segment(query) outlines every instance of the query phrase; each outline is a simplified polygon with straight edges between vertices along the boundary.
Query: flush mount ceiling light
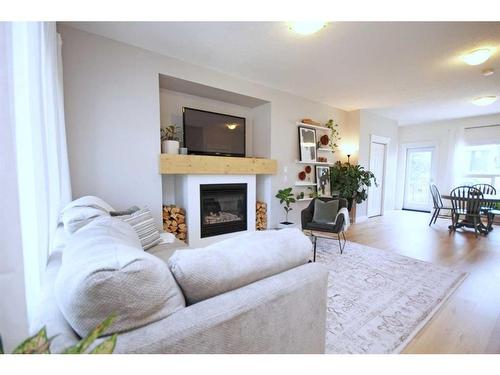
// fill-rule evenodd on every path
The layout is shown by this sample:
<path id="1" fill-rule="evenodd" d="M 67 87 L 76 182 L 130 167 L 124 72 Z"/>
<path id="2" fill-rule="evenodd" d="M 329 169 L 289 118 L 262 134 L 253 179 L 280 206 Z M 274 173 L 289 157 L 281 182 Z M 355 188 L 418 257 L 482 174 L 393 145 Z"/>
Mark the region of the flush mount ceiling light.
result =
<path id="1" fill-rule="evenodd" d="M 290 30 L 302 35 L 309 35 L 315 33 L 323 28 L 327 25 L 327 22 L 323 21 L 296 21 L 294 22 L 290 22 L 289 25 Z"/>
<path id="2" fill-rule="evenodd" d="M 493 52 L 491 49 L 487 48 L 482 48 L 473 51 L 467 54 L 462 56 L 462 59 L 466 64 L 471 65 L 479 65 L 483 63 L 488 60 L 491 56 Z"/>
<path id="3" fill-rule="evenodd" d="M 237 129 L 235 128 L 239 125 L 235 124 L 226 124 L 227 128 L 231 130 Z"/>
<path id="4" fill-rule="evenodd" d="M 495 96 L 482 96 L 484 97 L 479 97 L 472 100 L 473 104 L 480 106 L 485 106 L 489 105 L 493 103 L 497 100 L 497 97 Z"/>

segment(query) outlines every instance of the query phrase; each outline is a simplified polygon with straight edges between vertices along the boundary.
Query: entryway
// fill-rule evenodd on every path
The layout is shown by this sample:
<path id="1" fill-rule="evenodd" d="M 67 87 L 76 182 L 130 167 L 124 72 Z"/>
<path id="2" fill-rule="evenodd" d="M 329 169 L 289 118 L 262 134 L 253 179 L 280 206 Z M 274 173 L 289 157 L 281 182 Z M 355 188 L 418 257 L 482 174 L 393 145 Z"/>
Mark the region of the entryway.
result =
<path id="1" fill-rule="evenodd" d="M 406 155 L 406 167 L 404 193 L 403 205 L 403 209 L 429 212 L 431 205 L 431 198 L 429 190 L 429 185 L 432 179 L 432 175 L 434 154 L 435 147 L 420 147 L 416 148 L 408 148 Z"/>

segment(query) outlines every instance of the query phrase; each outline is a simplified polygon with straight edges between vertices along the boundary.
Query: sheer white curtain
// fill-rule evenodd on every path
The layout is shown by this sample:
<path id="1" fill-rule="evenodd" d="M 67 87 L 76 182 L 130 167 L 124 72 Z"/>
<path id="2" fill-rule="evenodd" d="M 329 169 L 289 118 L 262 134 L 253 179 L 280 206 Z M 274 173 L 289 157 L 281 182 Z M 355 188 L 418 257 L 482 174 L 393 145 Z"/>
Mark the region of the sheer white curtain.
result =
<path id="1" fill-rule="evenodd" d="M 464 138 L 465 131 L 464 127 L 458 127 L 448 130 L 448 151 L 446 169 L 444 181 L 443 192 L 449 192 L 454 188 L 462 184 L 464 176 L 465 147 Z"/>
<path id="2" fill-rule="evenodd" d="M 52 240 L 52 236 L 57 225 L 59 210 L 72 199 L 67 155 L 63 100 L 61 46 L 60 38 L 56 31 L 56 23 L 44 22 L 11 23 L 12 47 L 12 74 L 16 148 L 18 178 L 26 288 L 26 300 L 30 317 L 38 299 L 42 277 Z"/>

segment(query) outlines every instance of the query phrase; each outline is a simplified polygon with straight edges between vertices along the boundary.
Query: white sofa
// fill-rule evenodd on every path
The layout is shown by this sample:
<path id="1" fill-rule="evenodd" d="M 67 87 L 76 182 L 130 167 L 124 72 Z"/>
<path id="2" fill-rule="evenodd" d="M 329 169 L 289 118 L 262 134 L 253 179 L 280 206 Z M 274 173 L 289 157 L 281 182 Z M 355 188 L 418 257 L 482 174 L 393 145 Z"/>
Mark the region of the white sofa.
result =
<path id="1" fill-rule="evenodd" d="M 323 353 L 325 348 L 327 270 L 319 264 L 308 263 L 311 247 L 309 240 L 297 230 L 258 232 L 227 240 L 203 249 L 177 251 L 172 257 L 168 245 L 161 244 L 145 253 L 124 223 L 112 218 L 100 218 L 70 236 L 59 227 L 59 240 L 49 259 L 40 306 L 31 327 L 33 332 L 46 325 L 49 337 L 56 335 L 51 347 L 53 352 L 59 352 L 78 341 L 80 337 L 76 332 L 82 333 L 93 319 L 100 319 L 100 314 L 107 314 L 107 308 L 118 308 L 123 319 L 114 329 L 119 333 L 115 353 Z M 106 285 L 101 281 L 115 278 L 131 262 L 126 260 L 112 269 L 92 271 L 92 266 L 103 253 L 113 251 L 110 258 L 120 258 L 124 253 L 124 245 L 127 254 L 140 260 L 139 264 L 155 264 L 168 277 L 163 285 L 153 285 L 154 291 L 150 293 L 151 285 L 144 286 L 146 295 L 168 295 L 168 301 L 153 313 L 144 308 L 145 313 L 135 320 L 134 311 L 126 310 L 131 306 L 145 307 L 136 285 L 129 286 L 122 282 L 123 288 L 110 291 L 109 301 L 106 300 Z M 104 276 L 85 289 L 82 285 L 100 272 Z M 98 309 L 92 305 L 103 303 Z M 106 240 L 95 240 L 103 235 Z M 115 305 L 123 301 L 126 306 Z"/>

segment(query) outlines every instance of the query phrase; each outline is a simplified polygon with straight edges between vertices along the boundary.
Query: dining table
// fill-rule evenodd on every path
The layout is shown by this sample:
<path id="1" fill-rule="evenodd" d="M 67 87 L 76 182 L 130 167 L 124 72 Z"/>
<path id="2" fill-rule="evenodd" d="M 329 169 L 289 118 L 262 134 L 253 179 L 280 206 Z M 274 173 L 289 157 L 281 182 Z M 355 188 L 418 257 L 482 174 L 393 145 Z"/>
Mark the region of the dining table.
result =
<path id="1" fill-rule="evenodd" d="M 500 194 L 484 194 L 482 201 L 485 205 L 488 204 L 494 203 L 498 205 L 500 202 Z M 448 194 L 441 194 L 441 198 L 447 200 L 455 199 L 456 200 L 466 200 L 471 199 L 466 197 L 452 197 Z M 457 227 L 465 226 L 466 227 L 471 227 L 472 223 L 466 219 L 457 224 Z M 480 228 L 482 233 L 487 233 L 492 229 L 487 227 L 482 223 L 480 223 Z M 451 225 L 450 228 L 454 226 Z"/>

